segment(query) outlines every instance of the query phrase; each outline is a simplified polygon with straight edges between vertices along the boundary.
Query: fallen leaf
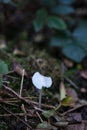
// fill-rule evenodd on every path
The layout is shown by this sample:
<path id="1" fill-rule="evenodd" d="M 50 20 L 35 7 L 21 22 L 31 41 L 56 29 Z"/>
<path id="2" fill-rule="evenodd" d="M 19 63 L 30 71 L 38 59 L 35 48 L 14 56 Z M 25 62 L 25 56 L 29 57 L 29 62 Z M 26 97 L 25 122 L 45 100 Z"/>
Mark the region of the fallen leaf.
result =
<path id="1" fill-rule="evenodd" d="M 66 91 L 67 96 L 70 97 L 71 97 L 72 100 L 71 101 L 69 105 L 69 106 L 74 107 L 75 106 L 77 101 L 78 101 L 78 96 L 76 92 L 73 88 L 67 88 Z"/>
<path id="2" fill-rule="evenodd" d="M 15 60 L 13 62 L 13 68 L 14 72 L 15 72 L 21 76 L 22 76 L 23 70 L 22 66 Z M 27 73 L 25 72 L 24 71 L 24 76 L 28 77 L 27 76 Z"/>
<path id="3" fill-rule="evenodd" d="M 67 106 L 71 106 L 72 100 L 72 98 L 67 96 L 68 97 L 64 98 L 61 102 L 61 105 L 67 107 Z"/>
<path id="4" fill-rule="evenodd" d="M 52 125 L 49 123 L 45 121 L 43 122 L 38 124 L 37 128 L 40 128 L 50 130 L 52 129 Z"/>
<path id="5" fill-rule="evenodd" d="M 82 122 L 80 123 L 72 124 L 67 126 L 66 130 L 87 130 L 87 121 L 86 123 Z"/>
<path id="6" fill-rule="evenodd" d="M 53 125 L 59 128 L 60 127 L 61 128 L 65 128 L 69 123 L 66 121 L 59 121 L 55 123 L 52 123 Z"/>
<path id="7" fill-rule="evenodd" d="M 15 48 L 13 52 L 14 55 L 19 56 L 25 56 L 25 54 L 21 51 L 19 49 Z"/>
<path id="8" fill-rule="evenodd" d="M 82 78 L 87 79 L 87 70 L 82 70 L 80 73 L 80 74 Z"/>
<path id="9" fill-rule="evenodd" d="M 61 102 L 65 97 L 66 99 L 66 90 L 63 82 L 61 80 L 60 87 L 60 98 Z"/>
<path id="10" fill-rule="evenodd" d="M 78 100 L 78 96 L 76 91 L 72 88 L 68 87 L 66 90 L 66 92 L 67 96 L 68 96 L 72 97 L 74 101 L 77 101 Z"/>
<path id="11" fill-rule="evenodd" d="M 68 113 L 67 118 L 66 116 L 67 120 L 67 121 L 72 122 L 81 122 L 82 120 L 82 118 L 81 113 Z"/>
<path id="12" fill-rule="evenodd" d="M 41 113 L 45 116 L 44 117 L 48 119 L 49 118 L 55 114 L 55 111 L 53 110 L 46 110 L 48 111 L 43 111 L 43 113 Z"/>
<path id="13" fill-rule="evenodd" d="M 64 58 L 64 60 L 63 60 L 65 65 L 70 68 L 73 67 L 74 63 L 74 62 L 68 59 Z"/>
<path id="14" fill-rule="evenodd" d="M 85 93 L 83 94 L 87 93 L 87 88 L 83 87 L 81 88 L 80 89 L 81 93 Z"/>

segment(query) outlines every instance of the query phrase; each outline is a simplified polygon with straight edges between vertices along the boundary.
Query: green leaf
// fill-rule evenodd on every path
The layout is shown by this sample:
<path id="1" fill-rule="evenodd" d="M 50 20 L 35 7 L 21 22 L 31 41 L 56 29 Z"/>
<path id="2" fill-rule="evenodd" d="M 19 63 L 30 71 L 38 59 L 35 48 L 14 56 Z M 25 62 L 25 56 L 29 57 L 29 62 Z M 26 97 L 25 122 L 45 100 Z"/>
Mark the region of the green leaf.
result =
<path id="1" fill-rule="evenodd" d="M 7 4 L 11 2 L 11 0 L 2 0 L 3 3 Z"/>
<path id="2" fill-rule="evenodd" d="M 61 103 L 62 106 L 69 106 L 72 101 L 72 97 L 67 96 L 67 97 L 62 100 Z"/>
<path id="3" fill-rule="evenodd" d="M 87 43 L 87 21 L 81 21 L 78 26 L 73 33 L 73 35 L 76 39 L 77 41 L 81 43 L 81 41 L 83 45 L 83 42 Z"/>
<path id="4" fill-rule="evenodd" d="M 36 16 L 34 20 L 33 19 L 33 24 L 36 32 L 40 31 L 42 28 L 43 30 L 43 28 L 45 24 L 45 21 L 47 20 L 45 20 L 47 16 L 47 11 L 45 9 L 41 9 L 36 12 Z"/>
<path id="5" fill-rule="evenodd" d="M 87 28 L 83 28 L 79 27 L 74 31 L 74 35 L 73 33 L 74 36 L 79 42 L 87 42 Z M 83 44 L 84 43 L 82 43 L 82 44 Z"/>
<path id="6" fill-rule="evenodd" d="M 58 47 L 64 47 L 70 44 L 71 42 L 71 40 L 66 38 L 60 37 L 52 37 L 50 43 L 51 46 Z"/>
<path id="7" fill-rule="evenodd" d="M 45 116 L 44 117 L 48 119 L 49 118 L 55 114 L 55 111 L 51 110 L 46 110 L 48 111 L 43 111 L 43 113 L 41 113 Z"/>
<path id="8" fill-rule="evenodd" d="M 83 50 L 87 52 L 87 43 L 85 42 L 81 43 L 83 42 L 78 42 L 77 40 L 77 45 L 82 48 L 85 49 Z"/>
<path id="9" fill-rule="evenodd" d="M 63 48 L 63 52 L 65 56 L 77 62 L 81 62 L 81 61 L 86 55 L 85 51 L 80 47 L 75 44 L 70 44 L 72 45 L 69 45 Z"/>
<path id="10" fill-rule="evenodd" d="M 49 28 L 52 28 L 62 30 L 66 30 L 67 28 L 67 27 L 65 23 L 63 19 L 62 21 L 62 19 L 55 16 L 51 16 L 47 17 L 47 24 Z"/>
<path id="11" fill-rule="evenodd" d="M 51 8 L 51 12 L 55 14 L 67 15 L 71 14 L 75 12 L 74 8 L 72 6 L 62 5 L 58 5 L 60 6 L 56 6 Z"/>
<path id="12" fill-rule="evenodd" d="M 63 4 L 71 5 L 72 4 L 76 1 L 74 0 L 59 0 L 60 3 Z"/>
<path id="13" fill-rule="evenodd" d="M 43 21 L 39 21 L 38 19 L 36 20 L 34 20 L 33 23 L 35 31 L 37 32 L 43 29 L 44 25 L 44 22 Z"/>
<path id="14" fill-rule="evenodd" d="M 48 130 L 52 128 L 52 126 L 47 122 L 45 121 L 43 122 L 39 124 L 38 124 L 37 128 L 48 129 Z"/>
<path id="15" fill-rule="evenodd" d="M 40 9 L 36 12 L 36 16 L 39 18 L 41 19 L 39 20 L 45 19 L 43 18 L 47 17 L 47 13 L 46 9 Z"/>

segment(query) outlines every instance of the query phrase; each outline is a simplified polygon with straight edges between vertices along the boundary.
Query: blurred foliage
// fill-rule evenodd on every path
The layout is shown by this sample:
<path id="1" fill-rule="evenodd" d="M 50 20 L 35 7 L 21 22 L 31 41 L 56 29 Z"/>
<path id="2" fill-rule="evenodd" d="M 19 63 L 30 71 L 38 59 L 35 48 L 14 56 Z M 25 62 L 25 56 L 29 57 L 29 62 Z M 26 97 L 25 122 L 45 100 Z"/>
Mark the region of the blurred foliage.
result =
<path id="1" fill-rule="evenodd" d="M 37 33 L 43 34 L 45 38 L 48 41 L 43 40 L 44 46 L 45 49 L 45 44 L 50 47 L 62 48 L 62 51 L 63 55 L 75 61 L 76 62 L 81 62 L 83 59 L 87 54 L 87 8 L 87 2 L 84 0 L 36 0 L 25 0 L 27 1 L 21 0 L 3 0 L 1 1 L 0 2 L 0 10 L 1 8 L 0 17 L 0 34 L 4 34 L 7 40 L 8 39 L 12 40 L 16 39 L 20 39 L 20 34 L 23 32 L 25 32 L 25 34 L 28 34 L 26 39 L 31 41 L 32 42 L 34 41 L 33 38 Z"/>

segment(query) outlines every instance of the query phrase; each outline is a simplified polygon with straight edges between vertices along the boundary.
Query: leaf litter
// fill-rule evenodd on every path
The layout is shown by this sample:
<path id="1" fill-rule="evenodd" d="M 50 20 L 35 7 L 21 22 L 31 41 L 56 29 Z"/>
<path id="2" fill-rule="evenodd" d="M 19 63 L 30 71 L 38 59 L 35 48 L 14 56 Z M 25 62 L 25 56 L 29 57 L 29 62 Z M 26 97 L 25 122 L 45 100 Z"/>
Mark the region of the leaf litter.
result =
<path id="1" fill-rule="evenodd" d="M 7 66 L 8 64 L 8 68 L 9 70 L 5 72 L 7 73 L 3 73 L 2 81 L 0 81 L 2 84 L 0 95 L 0 105 L 1 109 L 0 116 L 1 123 L 3 126 L 3 121 L 6 127 L 5 130 L 12 129 L 13 126 L 16 130 L 19 126 L 21 128 L 19 129 L 40 130 L 44 130 L 48 129 L 53 130 L 62 130 L 60 129 L 69 130 L 76 130 L 78 129 L 83 130 L 87 130 L 84 128 L 87 128 L 86 121 L 84 121 L 82 113 L 83 108 L 87 106 L 87 102 L 83 98 L 83 100 L 79 98 L 78 90 L 75 90 L 75 88 L 73 88 L 74 78 L 70 77 L 68 77 L 69 80 L 66 81 L 67 77 L 63 74 L 67 71 L 67 64 L 66 68 L 62 74 L 61 73 L 61 63 L 62 61 L 58 63 L 58 61 L 54 58 L 48 55 L 46 52 L 38 50 L 31 49 L 28 54 L 27 56 L 19 57 L 20 54 L 14 55 L 14 54 L 10 57 L 7 52 L 5 53 L 2 52 L 1 58 L 2 60 L 5 55 L 3 54 L 7 54 L 6 56 L 9 59 L 5 58 L 4 61 Z M 38 90 L 33 87 L 32 80 L 31 81 L 33 74 L 38 71 L 44 75 L 46 75 L 52 77 L 53 81 L 52 87 L 48 89 L 44 88 L 43 89 L 42 106 L 40 109 L 38 106 L 38 94 L 39 94 Z M 70 65 L 71 69 L 73 66 Z M 24 72 L 22 71 L 25 70 Z M 73 82 L 68 82 L 71 81 Z M 60 90 L 59 88 L 60 85 Z M 5 119 L 7 118 L 8 120 Z"/>

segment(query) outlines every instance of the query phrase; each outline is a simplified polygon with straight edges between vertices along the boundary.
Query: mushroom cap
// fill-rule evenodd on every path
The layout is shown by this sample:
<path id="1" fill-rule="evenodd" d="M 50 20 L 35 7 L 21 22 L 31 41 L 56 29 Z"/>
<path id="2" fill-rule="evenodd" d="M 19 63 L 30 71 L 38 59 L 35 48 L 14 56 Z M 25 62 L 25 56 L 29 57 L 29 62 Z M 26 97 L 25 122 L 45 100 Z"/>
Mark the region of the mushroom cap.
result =
<path id="1" fill-rule="evenodd" d="M 46 87 L 47 88 L 51 87 L 52 83 L 52 78 L 50 77 L 44 76 L 42 75 L 38 72 L 34 73 L 34 74 L 32 78 L 32 82 L 34 86 L 38 89 L 42 89 L 42 87 Z"/>

